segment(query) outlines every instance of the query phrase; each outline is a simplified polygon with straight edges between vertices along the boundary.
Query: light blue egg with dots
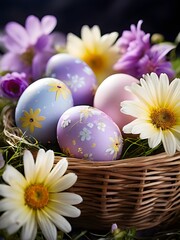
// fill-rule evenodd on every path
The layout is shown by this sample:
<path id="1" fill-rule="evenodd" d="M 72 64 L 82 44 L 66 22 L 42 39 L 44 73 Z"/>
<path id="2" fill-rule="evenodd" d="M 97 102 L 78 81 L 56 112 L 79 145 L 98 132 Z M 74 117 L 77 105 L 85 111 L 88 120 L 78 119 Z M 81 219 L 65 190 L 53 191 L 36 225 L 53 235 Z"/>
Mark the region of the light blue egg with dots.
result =
<path id="1" fill-rule="evenodd" d="M 16 124 L 23 132 L 26 136 L 35 138 L 39 143 L 44 145 L 56 143 L 56 129 L 58 121 L 62 114 L 68 109 L 74 105 L 73 100 L 72 94 L 68 87 L 61 81 L 57 79 L 53 78 L 43 78 L 34 82 L 27 87 L 19 99 L 15 111 L 15 120 Z"/>

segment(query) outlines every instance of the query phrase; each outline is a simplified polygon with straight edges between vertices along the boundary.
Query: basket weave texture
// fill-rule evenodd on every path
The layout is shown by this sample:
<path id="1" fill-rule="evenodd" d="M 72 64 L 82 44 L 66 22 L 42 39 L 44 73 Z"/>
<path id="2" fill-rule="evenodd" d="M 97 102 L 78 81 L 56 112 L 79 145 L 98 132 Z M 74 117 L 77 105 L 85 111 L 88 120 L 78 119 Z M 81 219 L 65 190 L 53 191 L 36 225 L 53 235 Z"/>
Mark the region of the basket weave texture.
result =
<path id="1" fill-rule="evenodd" d="M 81 215 L 73 224 L 78 227 L 94 229 L 110 229 L 111 225 L 115 222 L 122 227 L 135 227 L 140 230 L 150 228 L 158 225 L 164 222 L 170 222 L 176 218 L 180 210 L 180 153 L 175 154 L 172 158 L 163 153 L 154 156 L 134 158 L 107 162 L 93 162 L 81 159 L 72 158 L 68 158 L 69 164 L 68 171 L 72 171 L 78 175 L 78 180 L 71 190 L 72 191 L 81 195 L 84 201 L 78 206 L 81 210 Z M 56 157 L 56 161 L 58 161 L 59 157 Z"/>
<path id="2" fill-rule="evenodd" d="M 171 157 L 164 153 L 158 154 L 153 156 L 132 158 L 107 162 L 107 161 L 97 162 L 74 158 L 67 158 L 69 163 L 68 170 L 77 174 L 78 179 L 74 186 L 69 190 L 82 196 L 83 202 L 77 206 L 81 209 L 81 216 L 76 219 L 68 219 L 74 227 L 95 230 L 110 230 L 112 223 L 116 223 L 121 227 L 134 227 L 139 230 L 151 228 L 156 226 L 164 222 L 169 223 L 173 221 L 178 217 L 180 210 L 180 151 L 173 156 Z M 4 116 L 4 120 L 5 130 L 8 132 L 13 129 L 12 112 L 8 110 Z M 55 156 L 56 164 L 62 157 Z M 14 129 L 15 135 L 18 135 L 17 128 Z M 10 136 L 12 139 L 12 132 Z"/>

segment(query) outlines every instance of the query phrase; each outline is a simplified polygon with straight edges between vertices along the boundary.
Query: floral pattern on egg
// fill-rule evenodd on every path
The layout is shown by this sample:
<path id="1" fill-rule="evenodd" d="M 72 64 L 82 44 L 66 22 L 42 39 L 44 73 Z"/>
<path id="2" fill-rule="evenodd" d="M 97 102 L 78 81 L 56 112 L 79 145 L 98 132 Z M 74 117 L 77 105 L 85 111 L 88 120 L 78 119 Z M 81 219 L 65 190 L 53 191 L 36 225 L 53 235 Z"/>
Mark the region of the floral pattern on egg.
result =
<path id="1" fill-rule="evenodd" d="M 96 89 L 97 89 L 97 80 L 95 75 L 91 68 L 83 61 L 69 54 L 65 53 L 59 53 L 50 58 L 47 64 L 46 69 L 46 76 L 53 77 L 58 79 L 64 82 L 68 87 L 72 93 L 74 103 L 75 107 L 77 105 L 83 105 L 87 104 L 92 106 L 93 105 L 93 101 Z"/>
<path id="2" fill-rule="evenodd" d="M 81 158 L 97 161 L 109 161 L 117 159 L 120 157 L 122 149 L 123 141 L 121 133 L 117 125 L 113 122 L 111 118 L 103 112 L 95 108 L 85 105 L 81 106 L 75 106 L 69 109 L 63 113 L 59 120 L 57 127 L 57 137 L 60 148 L 65 154 L 72 157 Z"/>
<path id="3" fill-rule="evenodd" d="M 19 99 L 16 107 L 15 116 L 15 120 L 16 124 L 23 132 L 26 136 L 35 138 L 39 142 L 44 145 L 57 143 L 56 133 L 56 129 L 58 121 L 61 115 L 69 108 L 73 106 L 73 100 L 71 92 L 67 86 L 64 83 L 57 79 L 51 78 L 43 78 L 34 82 L 27 87 Z"/>

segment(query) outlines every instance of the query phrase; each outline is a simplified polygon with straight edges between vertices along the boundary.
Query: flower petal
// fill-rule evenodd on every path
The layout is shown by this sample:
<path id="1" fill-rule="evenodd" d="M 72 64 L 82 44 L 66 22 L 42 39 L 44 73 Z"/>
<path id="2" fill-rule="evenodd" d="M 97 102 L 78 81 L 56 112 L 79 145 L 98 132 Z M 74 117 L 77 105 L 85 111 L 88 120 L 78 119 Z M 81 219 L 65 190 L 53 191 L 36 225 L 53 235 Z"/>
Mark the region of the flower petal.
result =
<path id="1" fill-rule="evenodd" d="M 162 135 L 162 139 L 163 145 L 165 150 L 168 155 L 173 156 L 175 154 L 176 150 L 176 141 L 174 136 L 171 131 L 167 130 L 168 131 L 164 131 Z"/>
<path id="2" fill-rule="evenodd" d="M 68 166 L 68 162 L 66 158 L 64 158 L 60 160 L 55 166 L 50 173 L 49 173 L 45 182 L 45 185 L 51 188 L 52 183 L 53 185 L 63 176 L 66 171 Z"/>
<path id="3" fill-rule="evenodd" d="M 50 196 L 51 201 L 55 202 L 59 202 L 59 201 L 63 203 L 75 205 L 76 204 L 78 204 L 82 202 L 82 197 L 79 195 L 74 193 L 62 192 L 60 193 L 51 193 Z"/>
<path id="4" fill-rule="evenodd" d="M 79 209 L 71 205 L 65 204 L 67 203 L 57 202 L 53 202 L 52 204 L 51 202 L 48 206 L 51 211 L 56 212 L 56 213 L 66 217 L 70 217 L 75 218 L 80 216 L 81 212 Z"/>
<path id="5" fill-rule="evenodd" d="M 41 25 L 39 20 L 36 16 L 32 15 L 28 16 L 26 20 L 25 25 L 30 41 L 31 44 L 35 44 L 38 38 L 41 36 L 42 32 Z"/>
<path id="6" fill-rule="evenodd" d="M 49 209 L 46 209 L 46 213 L 51 220 L 58 228 L 59 229 L 64 232 L 67 233 L 71 231 L 71 225 L 69 223 L 64 217 Z"/>
<path id="7" fill-rule="evenodd" d="M 51 191 L 52 192 L 60 192 L 65 190 L 69 188 L 74 185 L 74 184 L 77 180 L 77 175 L 73 173 L 69 173 L 65 175 L 59 180 L 60 181 L 54 183 L 54 185 L 52 182 Z"/>
<path id="8" fill-rule="evenodd" d="M 43 17 L 41 21 L 41 27 L 44 34 L 50 34 L 54 29 L 56 27 L 57 21 L 56 17 L 51 15 L 47 15 Z"/>
<path id="9" fill-rule="evenodd" d="M 43 211 L 37 211 L 37 218 L 38 224 L 42 232 L 42 233 L 46 239 L 56 240 L 57 238 L 57 230 L 55 226 L 49 219 L 49 217 L 48 217 L 46 212 L 42 210 Z"/>
<path id="10" fill-rule="evenodd" d="M 37 230 L 37 224 L 35 219 L 35 215 L 32 214 L 28 221 L 27 220 L 26 224 L 23 225 L 21 233 L 21 239 L 32 240 L 34 240 L 36 238 Z"/>
<path id="11" fill-rule="evenodd" d="M 31 152 L 29 150 L 25 150 L 24 153 L 23 158 L 24 168 L 24 172 L 26 179 L 30 185 L 30 182 L 32 185 L 32 180 L 35 176 L 34 177 L 35 170 L 35 166 L 34 159 Z"/>
<path id="12" fill-rule="evenodd" d="M 6 168 L 3 174 L 3 176 L 2 176 L 5 182 L 12 186 L 16 189 L 21 190 L 22 187 L 23 189 L 25 185 L 26 186 L 27 183 L 26 180 L 22 174 L 16 169 L 12 166 L 10 165 L 6 165 Z"/>
<path id="13" fill-rule="evenodd" d="M 24 27 L 19 24 L 19 23 L 14 22 L 10 22 L 6 25 L 5 29 L 6 33 L 14 40 L 15 44 L 16 42 L 19 46 L 19 44 L 24 48 L 28 47 L 29 42 L 29 38 L 27 33 Z"/>
<path id="14" fill-rule="evenodd" d="M 39 182 L 43 182 L 47 177 L 53 167 L 54 161 L 54 152 L 52 150 L 48 150 L 46 153 L 44 150 L 45 149 L 40 149 L 38 152 L 36 159 L 36 181 Z"/>

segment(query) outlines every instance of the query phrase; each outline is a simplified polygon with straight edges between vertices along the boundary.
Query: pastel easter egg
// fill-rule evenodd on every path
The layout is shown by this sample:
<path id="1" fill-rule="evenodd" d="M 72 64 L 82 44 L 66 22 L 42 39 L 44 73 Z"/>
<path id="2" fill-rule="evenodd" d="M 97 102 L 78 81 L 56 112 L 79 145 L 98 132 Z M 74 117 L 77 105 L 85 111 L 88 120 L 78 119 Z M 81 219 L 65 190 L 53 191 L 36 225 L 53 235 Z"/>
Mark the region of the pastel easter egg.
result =
<path id="1" fill-rule="evenodd" d="M 74 102 L 74 105 L 81 105 L 85 104 L 89 105 L 93 105 L 93 100 L 96 88 L 97 88 L 97 81 L 94 73 L 92 70 L 85 62 L 66 53 L 62 53 L 54 55 L 50 58 L 47 64 L 46 69 L 46 76 L 53 77 L 54 77 L 64 82 L 69 88 L 71 90 Z"/>
<path id="2" fill-rule="evenodd" d="M 122 130 L 123 126 L 134 120 L 134 117 L 124 114 L 120 111 L 120 104 L 122 101 L 129 100 L 133 100 L 137 98 L 131 93 L 126 90 L 125 91 L 125 86 L 130 85 L 133 83 L 137 83 L 140 81 L 139 80 L 129 75 L 120 73 L 118 74 L 114 74 L 106 78 L 99 86 L 95 94 L 93 106 L 103 111 L 111 117 L 115 123 L 119 126 L 120 130 Z"/>
<path id="3" fill-rule="evenodd" d="M 69 108 L 73 106 L 73 100 L 71 92 L 67 86 L 62 82 L 57 79 L 51 78 L 43 78 L 34 82 L 27 87 L 19 99 L 16 107 L 15 114 L 15 121 L 17 126 L 24 132 L 26 136 L 32 137 L 39 141 L 40 143 L 44 145 L 57 142 L 56 133 L 57 122 L 62 114 Z"/>
<path id="4" fill-rule="evenodd" d="M 69 156 L 77 158 L 80 158 L 97 161 L 109 161 L 119 159 L 121 154 L 122 150 L 123 141 L 121 133 L 118 127 L 108 115 L 101 111 L 93 107 L 85 105 L 75 106 L 69 109 L 63 113 L 58 122 L 57 129 L 57 137 L 60 149 L 63 152 Z"/>

